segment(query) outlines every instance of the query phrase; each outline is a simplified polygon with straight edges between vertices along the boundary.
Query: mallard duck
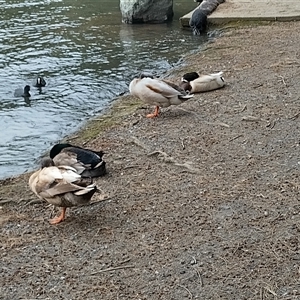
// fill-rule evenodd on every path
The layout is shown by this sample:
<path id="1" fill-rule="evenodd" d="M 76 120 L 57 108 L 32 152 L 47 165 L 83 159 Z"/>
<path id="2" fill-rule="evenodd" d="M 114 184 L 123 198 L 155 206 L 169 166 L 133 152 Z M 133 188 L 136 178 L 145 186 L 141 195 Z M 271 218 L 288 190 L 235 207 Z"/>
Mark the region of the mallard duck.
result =
<path id="1" fill-rule="evenodd" d="M 171 105 L 179 105 L 194 96 L 189 94 L 188 94 L 181 88 L 177 85 L 167 81 L 158 79 L 155 79 L 152 75 L 143 73 L 139 77 L 132 80 L 129 86 L 130 93 L 134 96 L 144 101 L 145 103 L 156 106 L 154 113 L 148 115 L 145 117 L 152 118 L 157 117 L 159 113 L 159 107 L 168 107 Z"/>
<path id="2" fill-rule="evenodd" d="M 198 73 L 194 72 L 184 74 L 181 80 L 180 86 L 186 91 L 192 93 L 206 92 L 209 91 L 213 90 L 218 89 L 224 86 L 225 84 L 224 78 L 222 76 L 223 72 L 221 71 L 222 72 L 205 75 L 199 75 Z"/>
<path id="3" fill-rule="evenodd" d="M 49 203 L 62 208 L 61 215 L 50 220 L 50 224 L 57 224 L 65 219 L 66 211 L 67 207 L 87 204 L 97 189 L 95 184 L 88 184 L 81 181 L 81 177 L 74 168 L 67 166 L 58 166 L 60 167 L 53 166 L 53 162 L 50 158 L 42 159 L 42 164 L 40 169 L 32 174 L 29 179 L 29 185 L 32 191 L 41 199 L 45 200 Z"/>
<path id="4" fill-rule="evenodd" d="M 88 178 L 97 177 L 102 176 L 106 174 L 106 163 L 102 160 L 102 156 L 104 155 L 103 151 L 95 151 L 83 148 L 66 143 L 64 144 L 58 144 L 54 145 L 50 151 L 50 158 L 53 159 L 55 166 L 67 165 L 73 167 L 81 177 Z"/>
<path id="5" fill-rule="evenodd" d="M 39 75 L 36 79 L 34 86 L 36 87 L 40 87 L 38 88 L 46 86 L 46 82 L 43 77 L 40 76 Z"/>
<path id="6" fill-rule="evenodd" d="M 31 96 L 29 92 L 30 90 L 30 86 L 28 85 L 27 84 L 24 88 L 24 89 L 19 88 L 14 91 L 14 97 L 29 97 Z"/>

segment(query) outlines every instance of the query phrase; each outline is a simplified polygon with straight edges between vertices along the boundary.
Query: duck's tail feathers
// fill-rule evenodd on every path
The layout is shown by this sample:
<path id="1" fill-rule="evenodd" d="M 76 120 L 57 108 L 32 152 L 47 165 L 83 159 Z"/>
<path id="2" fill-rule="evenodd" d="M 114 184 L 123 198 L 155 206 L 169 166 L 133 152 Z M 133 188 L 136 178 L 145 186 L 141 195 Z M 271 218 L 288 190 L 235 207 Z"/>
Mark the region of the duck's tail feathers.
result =
<path id="1" fill-rule="evenodd" d="M 95 192 L 97 189 L 96 185 L 95 184 L 91 184 L 87 186 L 86 187 L 79 190 L 74 193 L 75 195 L 79 196 L 87 194 L 93 191 Z"/>
<path id="2" fill-rule="evenodd" d="M 187 100 L 193 97 L 195 95 L 193 94 L 189 94 L 185 95 L 179 95 L 178 98 L 183 100 Z"/>
<path id="3" fill-rule="evenodd" d="M 210 76 L 213 76 L 220 85 L 220 86 L 224 86 L 225 85 L 225 81 L 223 76 L 221 75 L 223 75 L 223 71 L 221 71 L 217 73 L 210 74 Z"/>
<path id="4" fill-rule="evenodd" d="M 209 74 L 212 76 L 217 77 L 221 77 L 223 75 L 223 71 L 219 71 L 221 72 Z"/>

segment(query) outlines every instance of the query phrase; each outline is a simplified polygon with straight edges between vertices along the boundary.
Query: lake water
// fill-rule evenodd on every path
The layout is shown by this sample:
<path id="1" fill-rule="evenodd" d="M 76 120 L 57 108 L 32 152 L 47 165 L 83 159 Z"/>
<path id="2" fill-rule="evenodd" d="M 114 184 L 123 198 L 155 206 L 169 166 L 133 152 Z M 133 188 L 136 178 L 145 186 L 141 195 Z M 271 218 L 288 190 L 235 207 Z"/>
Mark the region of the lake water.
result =
<path id="1" fill-rule="evenodd" d="M 178 18 L 197 6 L 192 0 L 174 0 L 174 19 L 172 23 L 155 25 L 134 25 L 122 24 L 118 0 L 74 0 L 47 0 L 43 1 L 33 0 L 0 0 L 0 66 L 1 70 L 0 85 L 0 179 L 19 174 L 36 167 L 36 159 L 53 145 L 67 135 L 77 130 L 87 119 L 100 113 L 117 95 L 128 90 L 128 84 L 141 70 L 156 71 L 156 73 L 163 73 L 172 68 L 183 56 L 198 48 L 204 40 L 192 36 L 190 31 L 180 29 Z M 30 101 L 14 97 L 14 89 L 23 87 L 27 84 L 31 85 L 31 96 Z M 37 75 L 43 75 L 47 83 L 41 93 L 32 85 Z"/>

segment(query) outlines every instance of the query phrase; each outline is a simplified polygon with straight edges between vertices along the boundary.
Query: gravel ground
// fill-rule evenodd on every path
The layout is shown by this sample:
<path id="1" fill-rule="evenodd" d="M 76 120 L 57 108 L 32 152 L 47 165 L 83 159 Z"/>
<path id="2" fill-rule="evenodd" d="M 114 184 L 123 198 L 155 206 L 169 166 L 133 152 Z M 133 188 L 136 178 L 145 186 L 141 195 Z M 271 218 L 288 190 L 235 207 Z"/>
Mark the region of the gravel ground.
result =
<path id="1" fill-rule="evenodd" d="M 86 143 L 86 147 L 104 150 L 109 173 L 96 181 L 101 193 L 94 196 L 92 205 L 67 210 L 67 220 L 56 226 L 50 225 L 47 220 L 58 212 L 50 205 L 36 201 L 27 184 L 29 173 L 0 182 L 1 257 L 0 299 L 175 299 L 300 299 L 299 271 L 300 267 L 299 233 L 300 229 L 299 180 L 299 137 L 300 23 L 294 22 L 225 29 L 220 38 L 186 60 L 182 66 L 170 73 L 171 80 L 177 81 L 182 73 L 194 70 L 207 73 L 223 70 L 227 85 L 222 89 L 198 95 L 180 106 L 163 109 L 160 116 L 152 121 L 144 116 L 154 109 L 140 103 L 132 105 L 133 97 L 127 96 L 120 99 L 118 121 Z M 79 139 L 73 139 L 72 143 L 80 143 Z"/>

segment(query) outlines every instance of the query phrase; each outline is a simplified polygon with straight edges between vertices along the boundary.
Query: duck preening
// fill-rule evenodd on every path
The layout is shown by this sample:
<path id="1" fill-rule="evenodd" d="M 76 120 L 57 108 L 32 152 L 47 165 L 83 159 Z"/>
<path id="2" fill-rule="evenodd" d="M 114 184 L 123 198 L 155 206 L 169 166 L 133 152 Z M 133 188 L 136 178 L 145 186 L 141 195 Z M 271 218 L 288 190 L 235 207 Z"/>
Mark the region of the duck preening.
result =
<path id="1" fill-rule="evenodd" d="M 223 73 L 221 70 L 221 72 L 205 75 L 200 75 L 196 72 L 192 72 L 184 74 L 181 80 L 180 86 L 187 92 L 193 93 L 197 93 L 210 91 L 224 87 L 225 83 L 225 81 L 223 77 Z"/>
<path id="2" fill-rule="evenodd" d="M 95 151 L 88 149 L 83 148 L 66 143 L 62 144 L 55 144 L 50 151 L 50 157 L 53 161 L 55 166 L 62 166 L 64 165 L 73 167 L 81 177 L 86 178 L 90 178 L 102 176 L 106 174 L 106 164 L 102 158 L 105 152 L 101 151 Z"/>
<path id="3" fill-rule="evenodd" d="M 31 94 L 29 93 L 30 89 L 30 86 L 28 85 L 27 84 L 24 88 L 24 89 L 19 88 L 14 91 L 14 97 L 27 97 L 25 98 L 31 97 Z"/>
<path id="4" fill-rule="evenodd" d="M 66 211 L 67 207 L 69 207 L 87 204 L 98 188 L 94 184 L 88 184 L 80 179 L 81 177 L 74 168 L 67 166 L 58 166 L 60 167 L 53 166 L 53 160 L 49 158 L 42 159 L 41 169 L 40 169 L 32 174 L 29 179 L 29 185 L 32 191 L 36 194 L 38 198 L 45 200 L 49 203 L 62 208 L 60 215 L 50 220 L 50 224 L 57 224 L 65 219 Z"/>
<path id="5" fill-rule="evenodd" d="M 130 93 L 134 96 L 140 99 L 146 103 L 152 105 L 156 106 L 154 113 L 146 115 L 149 118 L 153 118 L 158 116 L 160 107 L 168 107 L 171 105 L 179 105 L 194 96 L 193 95 L 187 94 L 182 88 L 177 85 L 167 81 L 154 78 L 151 74 L 142 73 L 139 78 L 136 78 L 132 80 L 129 86 Z"/>
<path id="6" fill-rule="evenodd" d="M 36 79 L 34 86 L 36 87 L 40 87 L 38 88 L 46 86 L 46 82 L 43 77 L 40 76 L 39 75 Z"/>

